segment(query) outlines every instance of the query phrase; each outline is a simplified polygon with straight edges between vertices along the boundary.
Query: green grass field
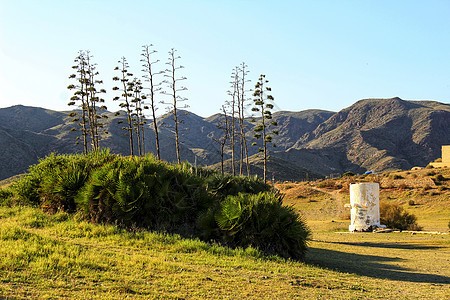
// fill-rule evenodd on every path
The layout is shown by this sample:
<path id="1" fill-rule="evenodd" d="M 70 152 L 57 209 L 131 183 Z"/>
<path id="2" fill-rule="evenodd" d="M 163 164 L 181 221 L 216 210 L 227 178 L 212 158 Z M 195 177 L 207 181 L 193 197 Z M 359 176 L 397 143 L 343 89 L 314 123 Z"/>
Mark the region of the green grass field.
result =
<path id="1" fill-rule="evenodd" d="M 333 230 L 345 228 L 346 224 L 335 221 L 319 220 L 321 228 L 314 231 L 305 263 L 284 260 L 277 257 L 264 257 L 255 249 L 231 249 L 178 236 L 141 231 L 124 231 L 112 226 L 96 225 L 80 220 L 77 215 L 62 213 L 47 215 L 37 208 L 19 207 L 0 207 L 0 298 L 23 299 L 125 299 L 151 299 L 156 298 L 179 299 L 415 299 L 448 299 L 450 295 L 450 235 L 439 235 L 398 233 L 380 234 L 370 233 L 350 234 Z"/>
<path id="2" fill-rule="evenodd" d="M 436 231 L 446 234 L 431 234 L 402 232 L 388 233 L 348 233 L 349 211 L 344 204 L 349 202 L 348 185 L 355 178 L 302 183 L 288 183 L 275 185 L 285 195 L 284 202 L 298 209 L 312 230 L 305 262 L 286 260 L 276 256 L 266 257 L 255 248 L 231 249 L 220 245 L 158 232 L 149 232 L 138 229 L 124 230 L 112 225 L 100 225 L 87 222 L 78 214 L 57 213 L 48 215 L 38 208 L 24 207 L 0 207 L 0 299 L 224 299 L 450 299 L 450 239 L 448 224 L 450 220 L 450 170 L 422 170 L 415 172 L 397 172 L 376 178 L 381 184 L 380 200 L 398 204 L 417 217 L 418 224 L 426 231 Z M 439 173 L 448 179 L 441 181 L 432 180 Z M 12 179 L 0 183 L 4 187 L 11 183 Z"/>

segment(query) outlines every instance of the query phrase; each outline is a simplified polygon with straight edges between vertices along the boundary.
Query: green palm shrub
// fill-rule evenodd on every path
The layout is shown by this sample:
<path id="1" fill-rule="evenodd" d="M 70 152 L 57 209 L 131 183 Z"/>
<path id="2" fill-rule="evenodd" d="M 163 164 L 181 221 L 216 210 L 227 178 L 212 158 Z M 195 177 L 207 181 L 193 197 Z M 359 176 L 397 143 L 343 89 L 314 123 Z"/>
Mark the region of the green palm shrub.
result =
<path id="1" fill-rule="evenodd" d="M 107 163 L 93 172 L 89 181 L 78 198 L 78 203 L 93 222 L 115 222 L 127 226 L 135 225 L 148 228 L 170 230 L 187 224 L 193 227 L 196 219 L 197 213 L 211 204 L 211 199 L 204 189 L 200 178 L 192 175 L 192 171 L 188 165 L 170 166 L 156 159 L 152 155 L 148 155 L 143 158 L 136 157 L 126 158 L 121 157 L 112 162 Z"/>
<path id="2" fill-rule="evenodd" d="M 196 223 L 196 227 L 198 230 L 198 236 L 206 241 L 213 240 L 223 240 L 223 234 L 218 225 L 216 221 L 216 217 L 215 216 L 220 207 L 220 205 L 216 202 L 214 205 L 204 210 L 199 212 L 197 218 Z"/>
<path id="3" fill-rule="evenodd" d="M 11 206 L 12 202 L 11 200 L 14 194 L 13 193 L 10 188 L 0 188 L 0 205 Z"/>
<path id="4" fill-rule="evenodd" d="M 52 211 L 63 210 L 72 212 L 76 210 L 75 198 L 88 179 L 92 170 L 97 169 L 105 163 L 116 159 L 116 155 L 111 155 L 108 149 L 104 149 L 89 153 L 88 155 L 58 155 L 54 153 L 40 160 L 38 164 L 31 166 L 27 175 L 12 184 L 11 190 L 14 194 L 13 200 L 18 204 L 33 205 L 40 205 L 47 210 Z"/>
<path id="5" fill-rule="evenodd" d="M 272 188 L 260 178 L 257 177 L 233 176 L 229 174 L 224 174 L 216 173 L 211 175 L 205 179 L 205 183 L 207 190 L 211 193 L 215 195 L 223 196 L 232 195 L 237 195 L 240 193 L 251 193 L 253 194 L 266 191 L 268 191 Z"/>
<path id="6" fill-rule="evenodd" d="M 111 162 L 117 159 L 120 156 L 113 154 L 111 154 L 109 148 L 104 148 L 106 149 L 101 149 L 94 151 L 91 152 L 86 155 L 76 155 L 75 157 L 79 159 L 84 160 L 86 161 L 90 169 L 94 170 L 102 166 L 106 163 Z"/>
<path id="7" fill-rule="evenodd" d="M 125 225 L 129 225 L 133 222 L 134 216 L 141 207 L 143 200 L 148 198 L 148 192 L 146 186 L 146 182 L 143 177 L 143 169 L 139 162 L 133 158 L 118 158 L 106 163 L 92 172 L 90 179 L 82 190 L 77 198 L 77 203 L 81 210 L 85 212 L 93 222 L 109 223 L 116 222 Z"/>
<path id="8" fill-rule="evenodd" d="M 216 212 L 215 217 L 218 225 L 223 234 L 223 240 L 228 244 L 234 246 L 241 246 L 245 247 L 250 246 L 257 247 L 262 251 L 269 254 L 277 254 L 287 258 L 303 259 L 307 248 L 307 240 L 310 234 L 310 230 L 305 223 L 295 211 L 293 207 L 283 206 L 282 201 L 282 197 L 279 193 L 273 192 L 268 193 L 250 194 L 240 194 L 236 196 L 229 196 L 220 204 L 220 210 Z"/>
<path id="9" fill-rule="evenodd" d="M 154 211 L 154 224 L 164 225 L 164 229 L 171 231 L 175 230 L 180 231 L 193 232 L 198 213 L 212 206 L 215 199 L 208 193 L 204 187 L 204 179 L 193 174 L 198 171 L 187 163 L 179 165 L 168 165 L 153 158 L 153 160 L 147 161 L 148 165 L 146 167 L 145 174 L 154 174 L 154 180 L 153 185 L 149 190 L 152 201 L 143 203 L 145 206 L 154 205 L 149 209 Z M 148 211 L 145 208 L 142 212 Z"/>
<path id="10" fill-rule="evenodd" d="M 41 199 L 38 190 L 40 179 L 36 174 L 27 174 L 11 184 L 10 189 L 14 195 L 12 202 L 16 205 L 26 205 L 37 206 L 41 204 Z"/>
<path id="11" fill-rule="evenodd" d="M 59 166 L 55 168 L 42 179 L 40 187 L 40 194 L 42 201 L 42 206 L 48 210 L 56 212 L 56 211 L 61 210 L 69 212 L 75 212 L 76 210 L 75 199 L 81 188 L 83 187 L 89 176 L 89 170 L 86 165 L 86 161 L 76 161 L 70 162 L 68 161 L 65 166 Z"/>
<path id="12" fill-rule="evenodd" d="M 85 155 L 50 155 L 31 168 L 29 173 L 11 185 L 10 190 L 13 195 L 13 203 L 39 205 L 47 211 L 83 212 L 86 217 L 96 223 L 114 223 L 127 228 L 144 228 L 200 237 L 205 240 L 215 240 L 234 247 L 256 247 L 268 254 L 279 254 L 285 257 L 303 259 L 306 249 L 306 244 L 310 231 L 292 207 L 283 206 L 281 195 L 271 191 L 271 187 L 258 178 L 236 177 L 229 175 L 221 175 L 214 171 L 193 167 L 188 163 L 172 165 L 163 162 L 150 155 L 142 157 L 124 157 L 110 154 L 108 150 L 101 150 Z"/>
<path id="13" fill-rule="evenodd" d="M 119 169 L 115 170 L 116 183 L 114 197 L 115 202 L 113 207 L 116 217 L 122 222 L 128 224 L 133 221 L 133 217 L 141 208 L 143 202 L 149 200 L 149 193 L 152 186 L 148 186 L 148 179 L 149 175 L 144 173 L 144 169 L 142 164 L 135 160 L 128 161 L 123 160 Z"/>
<path id="14" fill-rule="evenodd" d="M 90 217 L 90 220 L 97 223 L 104 222 L 108 223 L 113 221 L 113 217 L 112 208 L 114 204 L 114 200 L 113 195 L 115 194 L 116 184 L 115 162 L 109 162 L 93 171 L 87 184 L 80 191 L 75 200 L 79 211 L 83 211 L 85 215 Z"/>
<path id="15" fill-rule="evenodd" d="M 249 194 L 270 191 L 271 187 L 260 178 L 256 177 L 233 176 L 230 174 L 223 174 L 213 171 L 204 178 L 204 186 L 210 198 L 213 196 L 212 203 L 203 210 L 198 213 L 198 217 L 196 223 L 197 228 L 199 228 L 199 235 L 206 240 L 219 240 L 223 238 L 223 233 L 217 225 L 215 214 L 220 210 L 220 203 L 228 196 L 232 195 L 236 196 L 240 193 L 244 194 L 251 193 Z"/>
<path id="16" fill-rule="evenodd" d="M 42 205 L 44 202 L 52 204 L 53 203 L 52 199 L 56 197 L 53 193 L 54 192 L 47 189 L 52 188 L 59 175 L 66 172 L 65 171 L 70 160 L 69 155 L 57 155 L 53 153 L 45 158 L 40 160 L 39 164 L 34 165 L 29 168 L 29 173 L 13 183 L 11 189 L 15 195 L 14 200 L 17 204 L 28 205 Z"/>

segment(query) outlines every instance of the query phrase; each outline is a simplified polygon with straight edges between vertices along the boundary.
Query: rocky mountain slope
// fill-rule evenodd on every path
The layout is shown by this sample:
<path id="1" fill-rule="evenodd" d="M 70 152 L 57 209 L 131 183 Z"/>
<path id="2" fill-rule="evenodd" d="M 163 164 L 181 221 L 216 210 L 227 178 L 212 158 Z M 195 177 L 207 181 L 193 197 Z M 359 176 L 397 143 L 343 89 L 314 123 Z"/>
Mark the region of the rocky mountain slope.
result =
<path id="1" fill-rule="evenodd" d="M 367 170 L 383 171 L 389 169 L 408 169 L 414 166 L 424 166 L 433 159 L 440 157 L 441 145 L 450 143 L 450 105 L 429 101 L 406 101 L 398 98 L 390 99 L 372 99 L 362 100 L 330 117 L 313 131 L 304 135 L 292 148 L 298 150 L 302 153 L 306 150 L 331 156 L 340 155 L 331 160 L 339 163 L 335 169 L 342 171 L 348 170 L 356 172 Z"/>
<path id="2" fill-rule="evenodd" d="M 380 171 L 394 169 L 408 169 L 414 166 L 424 166 L 429 162 L 440 156 L 440 147 L 444 144 L 450 144 L 450 105 L 431 101 L 406 101 L 399 98 L 390 99 L 369 99 L 361 100 L 337 113 L 320 110 L 309 110 L 297 112 L 276 111 L 273 116 L 278 123 L 279 136 L 274 137 L 277 147 L 272 150 L 273 163 L 268 168 L 277 180 L 298 180 L 349 171 L 359 173 L 368 170 Z M 66 112 L 58 112 L 40 108 L 19 106 L 0 109 L 0 179 L 24 172 L 32 164 L 52 152 L 66 153 L 81 152 L 83 147 L 74 143 L 78 133 L 69 131 L 73 126 Z M 216 126 L 224 116 L 217 114 L 208 118 L 203 118 L 190 112 L 184 111 L 179 115 L 183 121 L 181 128 L 181 158 L 190 162 L 220 168 L 220 147 L 214 140 L 221 136 L 222 132 Z M 129 154 L 128 137 L 124 136 L 118 121 L 125 117 L 109 113 L 106 128 L 109 134 L 102 137 L 101 146 L 110 148 L 113 153 Z M 162 159 L 169 161 L 176 161 L 174 141 L 171 125 L 173 121 L 169 113 L 158 119 Z M 145 133 L 146 151 L 156 153 L 153 127 L 150 120 Z M 252 160 L 252 174 L 261 174 L 259 159 L 255 157 Z M 252 122 L 246 122 L 249 145 L 252 141 Z M 252 156 L 257 153 L 257 147 L 249 147 L 249 152 Z M 225 159 L 230 160 L 230 149 L 226 150 Z M 231 171 L 231 165 L 229 161 L 225 164 Z"/>

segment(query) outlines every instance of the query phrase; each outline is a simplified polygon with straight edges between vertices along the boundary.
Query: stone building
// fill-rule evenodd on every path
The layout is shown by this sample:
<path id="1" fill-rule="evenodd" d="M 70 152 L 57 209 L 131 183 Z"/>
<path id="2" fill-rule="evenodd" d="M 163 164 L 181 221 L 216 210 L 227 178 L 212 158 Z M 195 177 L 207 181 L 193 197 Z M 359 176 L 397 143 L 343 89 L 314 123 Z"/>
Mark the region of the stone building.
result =
<path id="1" fill-rule="evenodd" d="M 442 148 L 442 161 L 440 162 L 434 162 L 430 163 L 430 165 L 436 168 L 445 167 L 450 167 L 450 145 L 443 145 Z"/>

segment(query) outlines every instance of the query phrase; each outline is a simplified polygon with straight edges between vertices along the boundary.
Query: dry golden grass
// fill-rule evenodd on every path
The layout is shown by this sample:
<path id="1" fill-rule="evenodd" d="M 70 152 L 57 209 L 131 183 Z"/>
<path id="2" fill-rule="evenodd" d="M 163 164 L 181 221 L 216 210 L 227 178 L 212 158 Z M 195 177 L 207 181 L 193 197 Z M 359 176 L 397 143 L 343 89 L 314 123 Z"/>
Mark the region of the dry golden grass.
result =
<path id="1" fill-rule="evenodd" d="M 449 236 L 412 235 L 404 233 L 384 234 L 364 233 L 360 234 L 338 233 L 328 231 L 314 232 L 305 263 L 280 259 L 261 257 L 256 249 L 232 249 L 166 234 L 141 231 L 129 232 L 110 226 L 90 224 L 66 214 L 47 215 L 38 209 L 0 207 L 0 299 L 204 299 L 428 299 L 448 299 L 450 295 L 450 240 Z"/>
<path id="2" fill-rule="evenodd" d="M 357 176 L 298 183 L 283 183 L 274 185 L 285 195 L 284 200 L 286 204 L 295 206 L 303 215 L 314 230 L 335 230 L 337 225 L 343 223 L 349 225 L 349 209 L 343 206 L 349 202 L 349 184 L 357 182 L 380 182 L 380 200 L 401 205 L 409 212 L 415 214 L 418 218 L 418 224 L 426 231 L 436 231 L 447 232 L 450 219 L 450 168 L 443 169 L 423 169 L 411 171 L 398 171 L 379 175 Z M 445 180 L 437 180 L 440 174 Z"/>

